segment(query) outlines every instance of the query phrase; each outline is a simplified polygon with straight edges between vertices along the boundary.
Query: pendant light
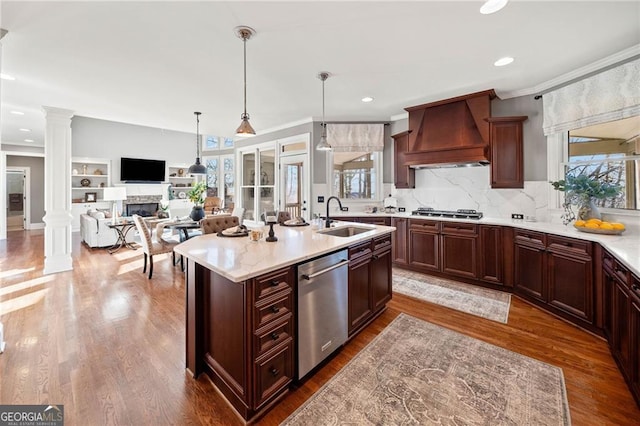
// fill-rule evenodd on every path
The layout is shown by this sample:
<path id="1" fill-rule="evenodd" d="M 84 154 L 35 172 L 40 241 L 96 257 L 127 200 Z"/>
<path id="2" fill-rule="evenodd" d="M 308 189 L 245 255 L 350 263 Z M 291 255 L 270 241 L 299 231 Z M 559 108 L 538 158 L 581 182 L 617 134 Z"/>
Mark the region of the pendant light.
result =
<path id="1" fill-rule="evenodd" d="M 321 151 L 328 151 L 333 150 L 331 146 L 327 141 L 326 127 L 325 118 L 325 93 L 324 88 L 326 79 L 330 76 L 328 72 L 320 72 L 317 77 L 322 81 L 322 131 L 320 139 L 316 146 L 316 150 Z"/>
<path id="2" fill-rule="evenodd" d="M 239 26 L 234 29 L 237 36 L 243 40 L 244 52 L 244 111 L 241 117 L 241 122 L 236 131 L 236 137 L 246 137 L 255 136 L 256 133 L 249 122 L 249 114 L 247 113 L 246 102 L 246 62 L 246 41 L 256 34 L 255 30 L 246 26 Z"/>
<path id="3" fill-rule="evenodd" d="M 201 112 L 193 112 L 196 116 L 196 124 L 197 128 L 196 139 L 196 147 L 197 155 L 195 164 L 191 165 L 188 170 L 188 173 L 194 175 L 202 175 L 206 174 L 207 168 L 201 163 L 200 152 L 200 148 L 199 125 L 199 117 L 201 114 Z"/>

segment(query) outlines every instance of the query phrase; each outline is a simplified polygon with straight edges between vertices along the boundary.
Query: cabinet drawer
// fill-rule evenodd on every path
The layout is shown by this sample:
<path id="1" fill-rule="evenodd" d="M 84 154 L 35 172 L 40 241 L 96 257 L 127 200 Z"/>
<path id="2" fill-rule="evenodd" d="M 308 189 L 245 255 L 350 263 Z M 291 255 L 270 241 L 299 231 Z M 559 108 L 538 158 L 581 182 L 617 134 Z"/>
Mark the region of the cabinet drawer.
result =
<path id="1" fill-rule="evenodd" d="M 609 253 L 605 250 L 603 250 L 603 257 L 602 261 L 604 267 L 610 271 L 617 279 L 625 285 L 628 286 L 629 280 L 629 272 L 627 268 L 623 265 Z"/>
<path id="2" fill-rule="evenodd" d="M 274 299 L 264 300 L 256 304 L 254 320 L 254 331 L 268 325 L 271 321 L 276 321 L 292 312 L 292 293 L 290 290 L 286 290 L 281 296 Z"/>
<path id="3" fill-rule="evenodd" d="M 545 248 L 546 242 L 545 234 L 537 232 L 531 231 L 520 230 L 516 229 L 515 232 L 515 242 L 518 244 L 522 244 L 537 247 Z"/>
<path id="4" fill-rule="evenodd" d="M 392 243 L 391 240 L 391 235 L 386 235 L 386 236 L 374 238 L 373 243 L 373 251 L 376 252 L 383 249 L 390 248 Z"/>
<path id="5" fill-rule="evenodd" d="M 282 321 L 274 322 L 275 327 L 268 327 L 257 331 L 255 335 L 255 354 L 256 358 L 261 356 L 273 348 L 291 339 L 293 333 L 291 320 L 292 316 L 290 312 L 289 314 L 282 318 Z"/>
<path id="6" fill-rule="evenodd" d="M 553 235 L 549 235 L 547 241 L 547 248 L 554 252 L 559 252 L 571 255 L 577 255 L 583 257 L 591 257 L 592 251 L 592 242 L 587 241 L 563 237 Z"/>
<path id="7" fill-rule="evenodd" d="M 358 221 L 362 223 L 372 224 L 384 226 L 390 226 L 390 218 L 386 217 L 360 217 Z"/>
<path id="8" fill-rule="evenodd" d="M 414 219 L 409 219 L 409 228 L 413 230 L 417 230 L 431 232 L 435 233 L 439 232 L 439 222 L 430 220 Z"/>
<path id="9" fill-rule="evenodd" d="M 255 278 L 255 294 L 256 300 L 263 299 L 280 291 L 288 289 L 290 290 L 293 286 L 291 281 L 293 275 L 290 268 L 287 268 L 269 273 Z"/>
<path id="10" fill-rule="evenodd" d="M 477 235 L 477 225 L 470 223 L 443 222 L 441 224 L 442 229 L 440 231 L 444 234 L 471 235 Z"/>
<path id="11" fill-rule="evenodd" d="M 257 359 L 255 365 L 255 411 L 259 410 L 272 397 L 276 395 L 288 385 L 291 381 L 293 376 L 293 363 L 292 342 L 280 348 L 276 349 L 274 353 L 263 360 Z"/>
<path id="12" fill-rule="evenodd" d="M 349 247 L 349 260 L 358 260 L 372 254 L 371 245 L 370 239 L 369 241 L 355 245 L 356 246 Z"/>

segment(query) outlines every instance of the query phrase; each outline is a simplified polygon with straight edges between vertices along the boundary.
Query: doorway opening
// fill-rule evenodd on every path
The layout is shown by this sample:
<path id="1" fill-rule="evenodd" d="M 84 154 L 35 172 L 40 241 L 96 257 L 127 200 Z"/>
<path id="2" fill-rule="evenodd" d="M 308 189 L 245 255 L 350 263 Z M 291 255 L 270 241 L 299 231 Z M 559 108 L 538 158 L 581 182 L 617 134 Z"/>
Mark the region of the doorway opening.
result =
<path id="1" fill-rule="evenodd" d="M 28 168 L 24 168 L 8 167 L 6 173 L 6 215 L 7 231 L 21 231 L 26 229 L 29 222 L 28 207 L 28 182 L 29 172 Z"/>

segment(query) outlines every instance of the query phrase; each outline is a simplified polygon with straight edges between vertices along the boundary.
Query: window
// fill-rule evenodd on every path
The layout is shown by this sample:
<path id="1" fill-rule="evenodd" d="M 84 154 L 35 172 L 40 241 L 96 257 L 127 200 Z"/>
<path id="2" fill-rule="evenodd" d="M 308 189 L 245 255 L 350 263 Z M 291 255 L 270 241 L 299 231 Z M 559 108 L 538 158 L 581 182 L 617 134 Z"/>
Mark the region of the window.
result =
<path id="1" fill-rule="evenodd" d="M 637 209 L 640 202 L 640 191 L 638 187 L 638 159 L 636 155 L 636 145 L 638 141 L 637 129 L 638 117 L 610 122 L 570 131 L 569 136 L 568 161 L 565 166 L 566 176 L 576 177 L 585 176 L 598 182 L 619 186 L 621 189 L 615 197 L 593 200 L 599 207 L 623 209 Z"/>
<path id="2" fill-rule="evenodd" d="M 332 169 L 332 194 L 342 199 L 355 200 L 380 201 L 382 198 L 381 194 L 382 190 L 381 185 L 381 153 L 377 152 L 333 152 Z"/>
<path id="3" fill-rule="evenodd" d="M 222 205 L 226 208 L 233 206 L 235 199 L 234 157 L 233 155 L 225 155 L 221 156 L 210 156 L 202 158 L 207 169 L 207 173 L 206 177 L 207 185 L 207 197 L 218 197 L 224 201 Z"/>

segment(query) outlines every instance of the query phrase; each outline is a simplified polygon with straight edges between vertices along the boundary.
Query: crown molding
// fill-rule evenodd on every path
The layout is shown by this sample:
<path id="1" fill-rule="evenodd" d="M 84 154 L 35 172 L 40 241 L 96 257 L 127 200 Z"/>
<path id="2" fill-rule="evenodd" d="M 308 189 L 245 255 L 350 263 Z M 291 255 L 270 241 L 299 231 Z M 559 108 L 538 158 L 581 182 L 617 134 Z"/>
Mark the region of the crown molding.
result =
<path id="1" fill-rule="evenodd" d="M 513 91 L 503 91 L 496 90 L 498 96 L 501 100 L 530 95 L 538 95 L 558 88 L 569 84 L 573 82 L 601 72 L 618 65 L 635 59 L 640 57 L 640 44 L 638 44 L 614 54 L 572 71 L 552 79 L 529 88 L 515 90 Z"/>

